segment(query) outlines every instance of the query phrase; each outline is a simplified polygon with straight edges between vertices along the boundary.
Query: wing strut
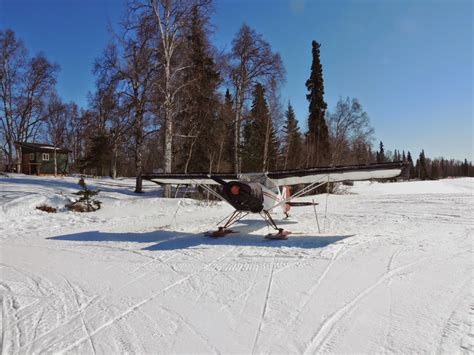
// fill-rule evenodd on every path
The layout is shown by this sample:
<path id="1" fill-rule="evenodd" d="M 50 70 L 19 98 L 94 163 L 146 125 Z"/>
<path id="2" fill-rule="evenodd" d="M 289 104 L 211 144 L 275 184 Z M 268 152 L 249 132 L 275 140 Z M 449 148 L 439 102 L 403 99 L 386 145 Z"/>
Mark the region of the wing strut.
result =
<path id="1" fill-rule="evenodd" d="M 210 193 L 215 197 L 223 201 L 226 201 L 220 194 L 213 190 L 208 186 L 204 184 L 202 184 L 195 180 L 190 180 L 192 181 L 197 185 L 201 187 L 205 190 Z"/>
<path id="2" fill-rule="evenodd" d="M 269 211 L 273 210 L 275 208 L 287 203 L 293 199 L 294 199 L 312 191 L 318 188 L 319 187 L 329 183 L 329 179 L 327 181 L 320 182 L 321 180 L 312 183 L 293 195 L 288 198 L 281 201 L 280 202 L 269 209 L 267 210 Z M 329 178 L 329 174 L 327 177 Z"/>

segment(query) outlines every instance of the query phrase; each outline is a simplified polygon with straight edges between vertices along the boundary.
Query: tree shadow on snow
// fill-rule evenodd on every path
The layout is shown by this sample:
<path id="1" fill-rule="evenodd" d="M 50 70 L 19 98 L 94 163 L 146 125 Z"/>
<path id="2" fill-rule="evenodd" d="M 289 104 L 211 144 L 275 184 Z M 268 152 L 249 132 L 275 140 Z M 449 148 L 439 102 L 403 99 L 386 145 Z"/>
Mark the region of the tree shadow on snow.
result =
<path id="1" fill-rule="evenodd" d="M 161 251 L 194 248 L 204 248 L 207 246 L 216 246 L 220 245 L 237 246 L 268 247 L 275 247 L 279 248 L 283 247 L 312 249 L 317 248 L 322 248 L 339 241 L 354 236 L 352 235 L 302 235 L 300 234 L 290 235 L 287 240 L 271 240 L 263 238 L 265 233 L 259 234 L 247 234 L 239 227 L 239 232 L 229 234 L 221 238 L 213 238 L 200 233 L 191 233 L 167 230 L 157 230 L 152 232 L 140 233 L 115 233 L 92 231 L 53 237 L 47 238 L 53 240 L 75 241 L 82 242 L 112 242 L 154 243 L 143 248 L 141 250 L 156 251 Z"/>
<path id="2" fill-rule="evenodd" d="M 162 190 L 156 186 L 144 186 L 143 189 L 147 194 L 138 194 L 134 192 L 134 186 L 124 184 L 121 179 L 115 180 L 109 179 L 107 178 L 103 179 L 85 178 L 86 184 L 91 188 L 100 190 L 101 192 L 112 193 L 116 193 L 128 196 L 141 196 L 144 198 L 151 198 L 162 197 Z M 21 186 L 28 185 L 51 188 L 58 192 L 63 192 L 62 190 L 66 189 L 72 191 L 64 191 L 67 193 L 71 193 L 80 189 L 80 188 L 77 182 L 62 179 L 61 177 L 57 178 L 49 177 L 40 179 L 38 178 L 33 178 L 27 176 L 23 177 L 16 177 L 12 179 L 5 180 L 6 183 Z M 76 180 L 79 181 L 79 176 Z"/>

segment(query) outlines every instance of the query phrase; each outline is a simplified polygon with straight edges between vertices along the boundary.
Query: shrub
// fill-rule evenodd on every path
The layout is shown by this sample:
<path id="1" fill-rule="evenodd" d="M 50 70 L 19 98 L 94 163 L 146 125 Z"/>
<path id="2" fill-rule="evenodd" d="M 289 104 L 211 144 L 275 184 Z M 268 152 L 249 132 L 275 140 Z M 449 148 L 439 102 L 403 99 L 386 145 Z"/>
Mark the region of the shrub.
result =
<path id="1" fill-rule="evenodd" d="M 78 200 L 70 203 L 65 206 L 70 210 L 76 212 L 91 212 L 100 209 L 101 205 L 101 201 L 96 200 L 92 198 L 94 196 L 98 194 L 100 190 L 92 190 L 88 188 L 83 178 L 81 178 L 78 183 L 82 189 L 74 194 L 81 196 Z"/>
<path id="2" fill-rule="evenodd" d="M 56 213 L 57 211 L 57 209 L 53 207 L 49 206 L 45 204 L 44 204 L 37 206 L 36 209 L 49 213 Z"/>

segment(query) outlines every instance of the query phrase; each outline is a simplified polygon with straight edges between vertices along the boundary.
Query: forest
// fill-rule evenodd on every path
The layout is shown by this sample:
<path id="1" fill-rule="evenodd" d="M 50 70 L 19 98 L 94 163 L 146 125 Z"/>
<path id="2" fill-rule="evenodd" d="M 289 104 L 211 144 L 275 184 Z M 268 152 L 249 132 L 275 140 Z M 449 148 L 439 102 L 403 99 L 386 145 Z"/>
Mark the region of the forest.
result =
<path id="1" fill-rule="evenodd" d="M 128 2 L 120 24 L 111 36 L 108 44 L 91 65 L 95 79 L 95 89 L 88 93 L 88 107 L 79 107 L 75 102 L 65 102 L 55 89 L 60 65 L 49 60 L 46 54 L 31 55 L 23 42 L 12 29 L 0 29 L 0 171 L 16 171 L 22 160 L 14 142 L 41 142 L 70 149 L 70 172 L 115 178 L 119 176 L 136 177 L 136 192 L 142 192 L 141 174 L 149 172 L 256 172 L 404 160 L 410 162 L 410 179 L 434 179 L 459 176 L 474 176 L 473 162 L 442 158 L 427 158 L 423 150 L 415 155 L 402 149 L 386 150 L 382 142 L 377 141 L 367 113 L 357 98 L 341 97 L 334 108 L 328 109 L 324 96 L 323 68 L 320 59 L 321 44 L 314 40 L 310 54 L 312 62 L 306 83 L 308 107 L 308 117 L 296 117 L 291 102 L 282 103 L 280 92 L 286 76 L 285 66 L 280 56 L 258 31 L 243 23 L 232 39 L 229 52 L 219 52 L 211 41 L 213 4 L 211 0 L 136 0 Z M 300 123 L 307 119 L 307 131 L 301 130 Z"/>

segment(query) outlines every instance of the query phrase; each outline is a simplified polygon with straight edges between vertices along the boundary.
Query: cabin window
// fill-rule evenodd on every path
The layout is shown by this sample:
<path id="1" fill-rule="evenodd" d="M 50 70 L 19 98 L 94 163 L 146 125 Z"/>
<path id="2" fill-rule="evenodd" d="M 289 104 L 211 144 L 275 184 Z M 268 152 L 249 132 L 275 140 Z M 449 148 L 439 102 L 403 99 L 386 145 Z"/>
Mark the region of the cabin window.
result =
<path id="1" fill-rule="evenodd" d="M 42 153 L 42 160 L 44 161 L 48 161 L 50 160 L 49 153 Z"/>
<path id="2" fill-rule="evenodd" d="M 35 159 L 35 153 L 30 153 L 29 155 L 29 159 L 30 161 L 34 161 Z"/>

